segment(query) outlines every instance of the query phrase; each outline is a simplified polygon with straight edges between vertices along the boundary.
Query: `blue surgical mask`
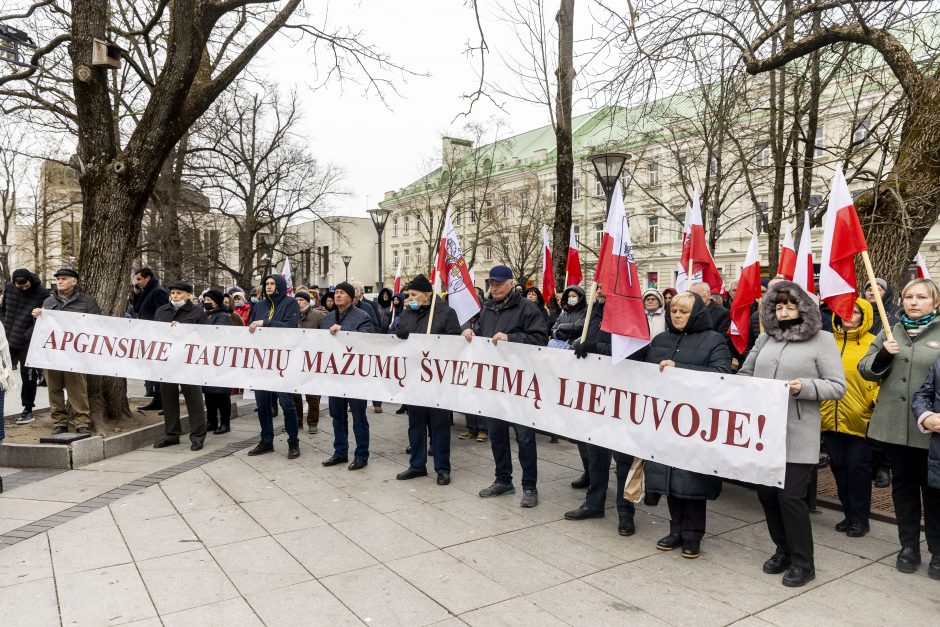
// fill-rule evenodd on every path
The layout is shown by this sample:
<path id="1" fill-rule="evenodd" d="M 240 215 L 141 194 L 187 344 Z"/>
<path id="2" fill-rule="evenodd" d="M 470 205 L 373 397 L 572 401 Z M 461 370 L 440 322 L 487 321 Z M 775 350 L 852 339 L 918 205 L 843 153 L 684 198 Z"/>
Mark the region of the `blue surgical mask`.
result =
<path id="1" fill-rule="evenodd" d="M 418 310 L 421 306 L 416 302 L 418 301 L 411 300 L 413 301 L 409 301 L 408 305 L 409 309 L 414 311 Z"/>
<path id="2" fill-rule="evenodd" d="M 252 303 L 256 303 L 260 301 L 259 300 L 258 297 L 254 296 L 253 295 L 250 299 Z"/>

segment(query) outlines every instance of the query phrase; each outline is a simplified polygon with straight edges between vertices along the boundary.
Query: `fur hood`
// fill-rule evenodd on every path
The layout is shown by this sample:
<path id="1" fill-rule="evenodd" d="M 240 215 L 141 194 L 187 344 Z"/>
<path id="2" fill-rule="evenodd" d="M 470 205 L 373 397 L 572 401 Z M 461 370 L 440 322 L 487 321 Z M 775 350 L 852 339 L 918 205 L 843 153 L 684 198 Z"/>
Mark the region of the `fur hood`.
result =
<path id="1" fill-rule="evenodd" d="M 781 281 L 769 289 L 761 302 L 760 311 L 760 317 L 765 331 L 769 336 L 778 341 L 804 341 L 810 339 L 820 331 L 822 327 L 821 312 L 817 303 L 796 283 L 789 281 Z M 780 327 L 775 313 L 776 297 L 781 291 L 789 294 L 791 300 L 797 304 L 803 323 L 784 332 Z"/>

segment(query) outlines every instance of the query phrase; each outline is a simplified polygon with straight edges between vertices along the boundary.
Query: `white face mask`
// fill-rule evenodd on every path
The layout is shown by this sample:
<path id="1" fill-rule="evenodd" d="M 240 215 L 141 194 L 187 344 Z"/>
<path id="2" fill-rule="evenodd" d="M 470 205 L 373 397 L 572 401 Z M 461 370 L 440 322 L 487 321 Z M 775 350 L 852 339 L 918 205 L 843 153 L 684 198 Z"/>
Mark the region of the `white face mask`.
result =
<path id="1" fill-rule="evenodd" d="M 575 306 L 579 303 L 579 298 L 575 296 L 573 296 L 568 298 L 567 302 L 569 306 Z"/>
<path id="2" fill-rule="evenodd" d="M 187 302 L 185 299 L 181 300 L 176 300 L 170 299 L 169 301 L 171 305 L 175 308 L 178 308 L 182 306 Z"/>

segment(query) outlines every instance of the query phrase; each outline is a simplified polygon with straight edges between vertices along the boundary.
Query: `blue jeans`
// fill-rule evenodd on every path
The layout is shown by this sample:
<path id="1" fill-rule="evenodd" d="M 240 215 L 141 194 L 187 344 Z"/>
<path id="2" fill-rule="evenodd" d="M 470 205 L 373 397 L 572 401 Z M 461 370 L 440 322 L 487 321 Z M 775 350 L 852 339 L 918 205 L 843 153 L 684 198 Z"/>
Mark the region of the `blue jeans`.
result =
<path id="1" fill-rule="evenodd" d="M 4 419 L 2 419 L 4 408 L 5 395 L 5 391 L 0 390 L 0 443 L 5 437 Z"/>
<path id="2" fill-rule="evenodd" d="M 495 477 L 497 482 L 501 484 L 512 484 L 512 469 L 511 448 L 509 438 L 510 423 L 515 432 L 519 451 L 519 462 L 522 468 L 522 489 L 535 489 L 537 481 L 537 454 L 534 428 L 524 426 L 494 418 L 488 418 L 488 429 L 490 441 L 495 463 Z"/>
<path id="3" fill-rule="evenodd" d="M 255 391 L 257 411 L 261 428 L 261 441 L 273 442 L 274 438 L 273 415 L 273 404 L 275 397 L 282 408 L 285 426 L 289 440 L 298 440 L 298 418 L 295 405 L 291 394 L 282 392 Z"/>
<path id="4" fill-rule="evenodd" d="M 369 424 L 366 416 L 367 400 L 351 399 L 330 396 L 328 401 L 329 413 L 332 419 L 334 434 L 334 455 L 343 458 L 348 458 L 348 429 L 349 431 L 347 407 L 353 416 L 353 430 L 356 442 L 354 459 L 368 460 L 369 454 Z"/>
<path id="5" fill-rule="evenodd" d="M 410 467 L 420 471 L 427 471 L 427 434 L 430 429 L 431 446 L 434 454 L 434 468 L 437 473 L 445 472 L 450 473 L 450 452 L 451 434 L 450 427 L 451 411 L 435 408 L 412 406 L 408 406 L 408 416 L 409 420 L 408 433 L 409 445 L 412 451 L 410 462 Z"/>

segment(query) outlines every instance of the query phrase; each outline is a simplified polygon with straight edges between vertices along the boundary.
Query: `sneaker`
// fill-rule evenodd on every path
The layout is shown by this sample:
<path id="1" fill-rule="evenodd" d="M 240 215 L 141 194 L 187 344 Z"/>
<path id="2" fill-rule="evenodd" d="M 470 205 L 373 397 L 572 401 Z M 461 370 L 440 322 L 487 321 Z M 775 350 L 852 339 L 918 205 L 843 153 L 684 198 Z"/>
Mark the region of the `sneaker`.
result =
<path id="1" fill-rule="evenodd" d="M 65 433 L 69 432 L 68 431 L 68 427 L 62 426 L 55 426 L 52 431 L 52 435 L 57 435 Z"/>
<path id="2" fill-rule="evenodd" d="M 85 435 L 90 435 L 91 433 L 90 429 L 87 427 L 80 427 L 76 429 L 76 433 L 78 434 Z"/>
<path id="3" fill-rule="evenodd" d="M 318 432 L 318 427 L 315 425 L 309 425 L 308 428 L 308 434 L 317 434 Z"/>
<path id="4" fill-rule="evenodd" d="M 489 439 L 488 438 L 487 434 L 482 432 L 477 435 L 476 440 L 479 443 L 485 442 Z"/>
<path id="5" fill-rule="evenodd" d="M 890 486 L 891 482 L 891 478 L 889 470 L 884 468 L 881 468 L 876 471 L 874 482 L 874 486 L 878 488 L 886 488 Z"/>
<path id="6" fill-rule="evenodd" d="M 478 493 L 481 498 L 487 498 L 504 495 L 511 495 L 515 494 L 515 487 L 511 484 L 503 484 L 495 482 L 490 486 L 485 488 Z"/>
<path id="7" fill-rule="evenodd" d="M 523 496 L 520 502 L 520 507 L 526 508 L 530 508 L 535 507 L 538 503 L 538 491 L 534 488 L 529 489 L 523 489 Z"/>
<path id="8" fill-rule="evenodd" d="M 458 439 L 463 440 L 472 439 L 476 437 L 475 434 L 472 433 L 468 431 L 465 431 L 458 436 Z"/>
<path id="9" fill-rule="evenodd" d="M 31 409 L 24 409 L 21 415 L 15 422 L 16 425 L 24 425 L 32 423 L 36 420 L 32 413 Z"/>

